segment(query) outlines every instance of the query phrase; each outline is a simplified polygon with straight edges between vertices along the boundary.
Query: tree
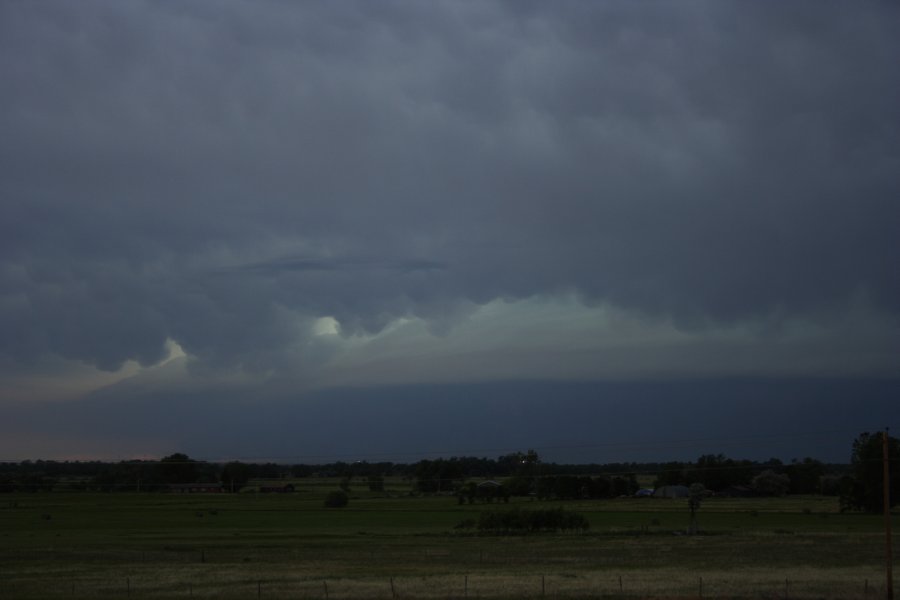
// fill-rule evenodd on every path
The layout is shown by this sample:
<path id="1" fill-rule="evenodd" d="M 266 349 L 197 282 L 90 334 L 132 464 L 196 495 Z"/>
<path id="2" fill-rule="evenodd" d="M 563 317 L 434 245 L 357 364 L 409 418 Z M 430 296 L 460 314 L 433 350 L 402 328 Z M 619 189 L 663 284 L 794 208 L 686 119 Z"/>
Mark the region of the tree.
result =
<path id="1" fill-rule="evenodd" d="M 630 496 L 636 493 L 639 487 L 635 474 L 632 473 L 621 476 L 614 476 L 611 481 L 612 485 L 611 495 L 615 496 Z"/>
<path id="2" fill-rule="evenodd" d="M 790 479 L 787 475 L 777 473 L 770 468 L 757 475 L 752 481 L 752 487 L 758 494 L 769 496 L 782 496 L 786 494 L 792 485 Z"/>
<path id="3" fill-rule="evenodd" d="M 246 464 L 237 461 L 233 461 L 224 465 L 220 479 L 224 488 L 233 492 L 236 492 L 246 485 L 250 477 L 250 467 Z"/>
<path id="4" fill-rule="evenodd" d="M 416 487 L 420 493 L 439 493 L 453 490 L 460 484 L 463 476 L 459 459 L 449 459 L 423 460 L 415 465 Z"/>
<path id="5" fill-rule="evenodd" d="M 785 473 L 790 477 L 790 492 L 793 494 L 812 494 L 822 492 L 821 485 L 822 478 L 825 474 L 825 467 L 823 463 L 810 457 L 806 457 L 801 461 L 794 460 L 790 465 L 786 466 Z"/>
<path id="6" fill-rule="evenodd" d="M 728 458 L 721 454 L 715 455 L 710 454 L 700 456 L 693 468 L 687 472 L 686 477 L 689 483 L 700 483 L 708 490 L 719 491 L 732 486 L 749 484 L 751 462 L 746 460 L 738 461 Z"/>
<path id="7" fill-rule="evenodd" d="M 668 462 L 663 464 L 661 469 L 658 473 L 653 487 L 661 487 L 671 485 L 684 485 L 686 480 L 685 473 L 685 464 L 680 462 Z"/>
<path id="8" fill-rule="evenodd" d="M 854 440 L 852 448 L 851 461 L 852 475 L 842 480 L 840 501 L 842 510 L 861 510 L 875 513 L 883 511 L 883 433 L 871 434 L 865 431 Z M 890 465 L 890 507 L 896 506 L 900 500 L 900 439 L 888 436 L 888 453 Z"/>
<path id="9" fill-rule="evenodd" d="M 512 496 L 528 496 L 534 489 L 534 479 L 530 477 L 516 475 L 504 481 L 504 485 Z"/>
<path id="10" fill-rule="evenodd" d="M 184 453 L 176 453 L 162 458 L 159 465 L 159 470 L 163 484 L 175 484 L 194 483 L 198 478 L 197 463 L 191 459 Z"/>

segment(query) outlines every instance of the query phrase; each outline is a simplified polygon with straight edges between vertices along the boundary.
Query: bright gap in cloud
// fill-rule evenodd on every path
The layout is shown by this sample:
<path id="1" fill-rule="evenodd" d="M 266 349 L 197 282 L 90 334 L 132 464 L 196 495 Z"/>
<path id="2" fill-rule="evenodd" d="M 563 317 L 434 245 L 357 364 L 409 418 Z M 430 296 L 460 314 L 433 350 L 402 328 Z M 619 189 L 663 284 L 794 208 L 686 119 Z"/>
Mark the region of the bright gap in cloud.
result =
<path id="1" fill-rule="evenodd" d="M 765 319 L 687 330 L 678 328 L 670 319 L 653 318 L 607 305 L 587 306 L 574 297 L 536 297 L 514 302 L 496 300 L 481 306 L 442 335 L 436 335 L 423 318 L 400 318 L 378 334 L 337 339 L 340 349 L 311 376 L 314 386 L 364 385 L 530 379 L 578 380 L 748 376 L 878 376 L 898 374 L 893 355 L 898 325 L 890 317 L 859 307 L 817 321 L 797 319 L 774 324 Z"/>
<path id="2" fill-rule="evenodd" d="M 312 328 L 314 335 L 319 336 L 340 335 L 340 324 L 334 317 L 330 316 L 317 318 L 314 322 Z"/>

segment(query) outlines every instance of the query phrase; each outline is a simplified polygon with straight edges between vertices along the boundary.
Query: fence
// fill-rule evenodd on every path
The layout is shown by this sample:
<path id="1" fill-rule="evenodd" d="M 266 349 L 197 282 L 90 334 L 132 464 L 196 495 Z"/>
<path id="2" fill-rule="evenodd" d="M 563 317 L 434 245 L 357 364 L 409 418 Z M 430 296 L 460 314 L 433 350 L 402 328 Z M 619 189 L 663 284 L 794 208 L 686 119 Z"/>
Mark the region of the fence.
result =
<path id="1" fill-rule="evenodd" d="M 414 577 L 343 577 L 321 578 L 307 576 L 253 577 L 234 577 L 223 571 L 200 573 L 176 572 L 157 577 L 125 576 L 113 579 L 72 576 L 68 581 L 57 574 L 49 579 L 31 579 L 25 574 L 0 573 L 0 598 L 84 598 L 118 598 L 151 599 L 174 598 L 261 599 L 321 599 L 325 600 L 447 598 L 457 599 L 554 598 L 736 598 L 789 599 L 831 598 L 873 600 L 885 597 L 884 582 L 864 578 L 854 579 L 810 577 L 785 578 L 766 576 L 762 573 L 721 573 L 714 577 L 657 571 L 645 572 L 638 571 L 616 574 L 601 571 L 584 573 L 454 574 Z"/>

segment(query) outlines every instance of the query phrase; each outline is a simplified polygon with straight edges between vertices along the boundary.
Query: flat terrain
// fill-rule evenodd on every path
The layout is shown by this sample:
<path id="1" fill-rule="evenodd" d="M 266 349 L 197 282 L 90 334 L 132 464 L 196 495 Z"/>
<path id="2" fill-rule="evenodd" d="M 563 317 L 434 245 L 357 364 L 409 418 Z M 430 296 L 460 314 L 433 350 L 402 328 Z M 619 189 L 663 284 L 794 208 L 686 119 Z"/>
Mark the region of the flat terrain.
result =
<path id="1" fill-rule="evenodd" d="M 836 498 L 802 497 L 705 501 L 698 515 L 702 535 L 687 536 L 688 512 L 685 500 L 625 499 L 549 503 L 515 498 L 508 507 L 561 506 L 584 514 L 592 524 L 589 533 L 502 537 L 461 533 L 453 526 L 483 511 L 508 505 L 459 505 L 453 496 L 408 497 L 409 483 L 393 482 L 388 494 L 370 492 L 361 485 L 352 489 L 348 508 L 324 509 L 324 493 L 337 487 L 337 480 L 303 480 L 294 494 L 33 493 L 0 495 L 0 598 L 537 598 L 638 597 L 883 598 L 883 521 L 877 516 L 838 513 Z"/>

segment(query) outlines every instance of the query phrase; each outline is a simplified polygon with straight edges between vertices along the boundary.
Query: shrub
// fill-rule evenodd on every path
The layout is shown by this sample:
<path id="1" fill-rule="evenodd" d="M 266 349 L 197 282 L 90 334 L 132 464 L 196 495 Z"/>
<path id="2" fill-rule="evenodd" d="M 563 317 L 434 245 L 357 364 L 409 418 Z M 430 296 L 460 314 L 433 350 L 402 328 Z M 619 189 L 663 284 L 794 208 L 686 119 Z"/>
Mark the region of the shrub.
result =
<path id="1" fill-rule="evenodd" d="M 583 515 L 559 508 L 557 509 L 525 510 L 518 509 L 503 511 L 489 511 L 481 514 L 477 523 L 478 532 L 500 534 L 509 534 L 566 531 L 586 531 L 589 527 L 589 523 Z"/>
<path id="2" fill-rule="evenodd" d="M 324 503 L 327 508 L 342 508 L 347 506 L 349 499 L 347 494 L 341 490 L 334 490 L 336 491 L 329 492 L 326 497 Z"/>

